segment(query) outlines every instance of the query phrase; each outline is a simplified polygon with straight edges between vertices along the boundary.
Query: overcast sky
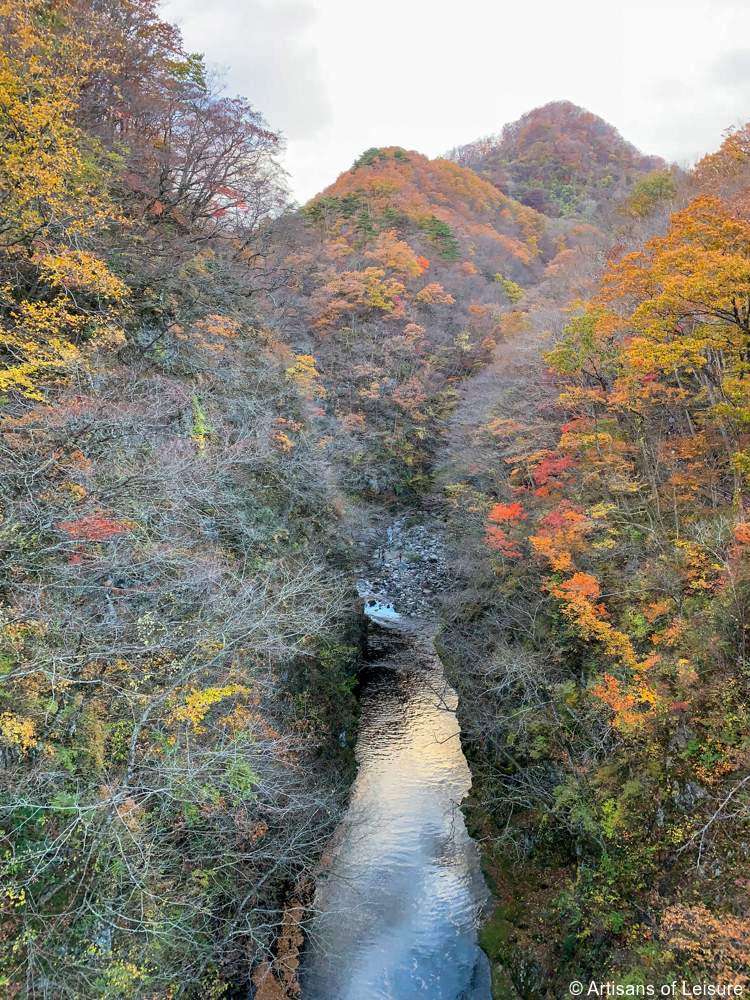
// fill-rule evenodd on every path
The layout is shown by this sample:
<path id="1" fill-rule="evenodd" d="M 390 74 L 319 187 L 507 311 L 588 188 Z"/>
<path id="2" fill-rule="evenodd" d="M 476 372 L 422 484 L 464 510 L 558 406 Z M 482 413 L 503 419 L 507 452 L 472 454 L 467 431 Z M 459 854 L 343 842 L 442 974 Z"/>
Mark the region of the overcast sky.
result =
<path id="1" fill-rule="evenodd" d="M 227 92 L 244 94 L 287 139 L 286 163 L 295 197 L 304 202 L 329 184 L 367 147 L 394 144 L 435 156 L 456 145 L 499 130 L 527 110 L 552 100 L 569 99 L 606 119 L 641 150 L 683 163 L 716 148 L 726 127 L 750 120 L 750 0 L 662 0 L 652 3 L 609 0 L 303 0 L 167 0 L 163 16 L 181 26 L 188 51 L 200 51 L 225 74 Z"/>

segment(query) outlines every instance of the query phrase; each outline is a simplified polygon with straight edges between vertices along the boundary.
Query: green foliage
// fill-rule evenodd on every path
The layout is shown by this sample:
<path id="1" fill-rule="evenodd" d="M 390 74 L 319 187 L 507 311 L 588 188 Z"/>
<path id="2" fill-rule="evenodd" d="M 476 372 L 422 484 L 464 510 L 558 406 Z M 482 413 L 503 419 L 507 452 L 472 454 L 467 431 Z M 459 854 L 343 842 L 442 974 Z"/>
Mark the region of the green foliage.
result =
<path id="1" fill-rule="evenodd" d="M 362 167 L 373 165 L 377 163 L 386 161 L 389 155 L 382 149 L 375 147 L 371 147 L 364 152 L 354 163 L 351 169 L 352 174 Z"/>
<path id="2" fill-rule="evenodd" d="M 361 209 L 357 214 L 356 223 L 354 227 L 354 231 L 357 237 L 359 245 L 366 247 L 370 242 L 377 232 L 368 209 Z"/>
<path id="3" fill-rule="evenodd" d="M 620 211 L 625 215 L 640 219 L 650 216 L 661 205 L 672 200 L 678 191 L 674 178 L 668 169 L 655 171 L 635 183 L 625 203 Z"/>
<path id="4" fill-rule="evenodd" d="M 460 244 L 447 223 L 432 215 L 422 225 L 430 240 L 437 249 L 441 258 L 448 260 L 458 260 L 463 256 Z"/>
<path id="5" fill-rule="evenodd" d="M 371 147 L 362 154 L 355 162 L 352 167 L 350 172 L 353 173 L 364 167 L 373 166 L 391 159 L 401 163 L 411 163 L 410 159 L 403 149 L 399 147 L 394 147 L 391 152 L 377 147 Z"/>
<path id="6" fill-rule="evenodd" d="M 179 79 L 188 81 L 204 93 L 208 90 L 205 63 L 205 56 L 201 53 L 189 53 L 181 60 L 166 60 L 166 67 Z"/>
<path id="7" fill-rule="evenodd" d="M 194 395 L 192 401 L 192 425 L 190 435 L 200 450 L 204 449 L 206 442 L 206 435 L 210 432 L 210 428 L 207 422 L 205 410 L 200 400 Z"/>

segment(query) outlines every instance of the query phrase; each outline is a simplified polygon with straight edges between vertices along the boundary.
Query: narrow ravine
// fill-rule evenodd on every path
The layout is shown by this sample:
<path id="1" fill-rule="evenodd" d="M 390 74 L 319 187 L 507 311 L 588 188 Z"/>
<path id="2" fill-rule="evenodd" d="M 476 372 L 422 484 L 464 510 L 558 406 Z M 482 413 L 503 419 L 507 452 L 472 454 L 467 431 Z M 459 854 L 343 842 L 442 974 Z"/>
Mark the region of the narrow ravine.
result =
<path id="1" fill-rule="evenodd" d="M 472 780 L 460 743 L 455 693 L 447 683 L 432 641 L 438 627 L 422 594 L 441 586 L 440 534 L 417 524 L 410 528 L 399 522 L 388 531 L 389 547 L 376 555 L 377 580 L 362 581 L 361 587 L 371 625 L 370 660 L 361 695 L 362 712 L 356 753 L 359 769 L 346 816 L 335 837 L 325 875 L 318 886 L 301 977 L 304 1000 L 490 1000 L 490 965 L 477 943 L 477 923 L 488 898 L 475 845 L 467 833 L 460 807 Z M 384 593 L 384 586 L 397 587 L 404 597 L 393 605 Z"/>

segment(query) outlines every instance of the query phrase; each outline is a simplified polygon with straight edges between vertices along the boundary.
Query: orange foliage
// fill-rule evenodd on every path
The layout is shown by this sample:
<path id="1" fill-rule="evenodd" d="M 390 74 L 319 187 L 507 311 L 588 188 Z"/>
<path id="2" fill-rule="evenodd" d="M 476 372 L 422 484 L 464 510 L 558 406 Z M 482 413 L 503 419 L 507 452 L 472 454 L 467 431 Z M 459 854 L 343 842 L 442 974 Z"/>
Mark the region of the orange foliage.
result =
<path id="1" fill-rule="evenodd" d="M 618 662 L 637 672 L 645 673 L 658 659 L 653 656 L 640 661 L 628 635 L 616 630 L 605 619 L 610 616 L 604 605 L 594 603 L 600 596 L 600 588 L 598 580 L 593 575 L 577 571 L 570 579 L 559 584 L 551 584 L 550 593 L 563 602 L 562 611 L 576 627 L 584 641 L 596 640 L 602 643 L 607 654 L 617 658 Z M 645 693 L 639 691 L 642 700 L 648 700 L 655 705 L 655 695 L 652 691 L 646 698 Z"/>
<path id="2" fill-rule="evenodd" d="M 317 312 L 315 325 L 320 328 L 330 326 L 341 316 L 347 313 L 359 311 L 366 315 L 374 310 L 379 310 L 387 315 L 397 309 L 399 297 L 405 294 L 406 290 L 402 283 L 386 277 L 383 268 L 368 267 L 363 271 L 346 271 L 339 274 L 329 273 L 325 282 L 311 297 Z M 449 296 L 438 301 L 447 301 Z"/>
<path id="3" fill-rule="evenodd" d="M 692 906 L 674 905 L 668 908 L 661 923 L 662 936 L 666 938 L 669 948 L 685 956 L 694 972 L 710 972 L 722 984 L 744 983 L 750 972 L 750 918 L 729 913 L 713 914 L 702 902 Z"/>
<path id="4" fill-rule="evenodd" d="M 592 693 L 604 703 L 611 708 L 614 714 L 612 725 L 618 728 L 625 730 L 638 726 L 643 720 L 643 714 L 636 710 L 640 704 L 646 707 L 656 705 L 656 693 L 640 679 L 624 688 L 621 682 L 610 674 L 605 673 L 601 682 L 593 687 Z"/>
<path id="5" fill-rule="evenodd" d="M 519 559 L 523 557 L 519 547 L 519 542 L 510 539 L 505 529 L 499 526 L 503 523 L 507 528 L 518 526 L 528 515 L 517 501 L 507 505 L 500 503 L 494 506 L 488 515 L 488 519 L 493 523 L 487 526 L 485 540 L 488 547 L 502 556 L 513 559 Z"/>
<path id="6" fill-rule="evenodd" d="M 386 209 L 398 211 L 420 226 L 425 226 L 435 213 L 454 231 L 463 232 L 476 243 L 478 254 L 496 258 L 499 248 L 503 257 L 509 257 L 528 265 L 539 255 L 538 241 L 544 233 L 546 224 L 543 216 L 511 199 L 470 170 L 444 159 L 431 160 L 416 152 L 405 153 L 395 147 L 384 147 L 356 164 L 354 169 L 343 174 L 307 207 L 309 211 L 318 208 L 320 217 L 337 216 L 333 206 L 340 199 L 353 199 L 371 215 L 383 213 Z M 332 231 L 338 233 L 343 225 L 340 219 L 332 224 Z M 426 258 L 418 258 L 423 269 Z"/>
<path id="7" fill-rule="evenodd" d="M 450 294 L 446 292 L 440 283 L 435 282 L 424 287 L 415 297 L 415 301 L 425 305 L 452 304 L 456 301 Z"/>
<path id="8" fill-rule="evenodd" d="M 429 397 L 426 387 L 420 378 L 415 376 L 410 379 L 406 382 L 398 386 L 392 395 L 392 399 L 404 409 L 410 412 L 413 418 L 420 419 L 424 419 L 418 409 Z"/>
<path id="9" fill-rule="evenodd" d="M 391 269 L 394 273 L 406 276 L 417 276 L 425 270 L 419 262 L 425 258 L 417 258 L 409 245 L 402 240 L 398 239 L 394 231 L 379 234 L 377 238 L 374 250 L 365 252 L 366 257 L 379 263 L 382 267 Z"/>
<path id="10" fill-rule="evenodd" d="M 581 508 L 566 501 L 561 501 L 556 510 L 545 516 L 542 521 L 542 526 L 536 534 L 529 539 L 533 549 L 537 556 L 549 562 L 553 570 L 570 571 L 573 567 L 573 556 L 582 551 L 586 537 L 591 528 L 591 522 L 583 513 Z"/>
<path id="11" fill-rule="evenodd" d="M 510 505 L 500 504 L 495 505 L 488 515 L 489 520 L 497 523 L 508 522 L 514 525 L 518 524 L 528 516 L 524 510 L 520 503 L 514 501 Z"/>

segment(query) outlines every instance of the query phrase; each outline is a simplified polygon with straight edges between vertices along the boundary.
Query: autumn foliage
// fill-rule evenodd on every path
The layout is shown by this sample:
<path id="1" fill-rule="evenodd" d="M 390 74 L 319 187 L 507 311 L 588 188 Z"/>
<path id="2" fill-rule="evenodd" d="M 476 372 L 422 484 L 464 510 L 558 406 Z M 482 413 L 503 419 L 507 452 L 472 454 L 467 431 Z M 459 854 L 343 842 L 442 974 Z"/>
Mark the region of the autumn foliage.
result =
<path id="1" fill-rule="evenodd" d="M 433 160 L 397 146 L 373 147 L 303 209 L 289 208 L 277 157 L 283 141 L 245 99 L 225 96 L 150 0 L 8 0 L 0 4 L 0 567 L 0 872 L 0 981 L 10 997 L 163 999 L 297 996 L 296 968 L 319 857 L 335 826 L 354 765 L 355 689 L 363 643 L 352 580 L 385 510 L 427 507 L 448 520 L 456 549 L 439 642 L 460 699 L 462 733 L 473 774 L 471 807 L 500 904 L 483 939 L 525 1000 L 604 973 L 630 984 L 698 975 L 733 983 L 747 978 L 750 544 L 750 128 L 736 128 L 688 174 L 637 152 L 608 123 L 565 101 L 533 110 L 495 136 Z"/>
<path id="2" fill-rule="evenodd" d="M 540 204 L 555 204 L 561 220 L 602 168 L 630 178 L 598 266 L 598 249 L 563 250 L 516 310 L 526 316 L 503 356 L 517 366 L 495 376 L 499 389 L 478 419 L 469 460 L 453 454 L 465 477 L 448 488 L 461 560 L 474 537 L 481 574 L 489 566 L 483 607 L 474 588 L 444 637 L 464 707 L 462 721 L 475 760 L 473 793 L 493 849 L 501 892 L 515 894 L 522 917 L 504 917 L 498 933 L 524 943 L 525 959 L 552 990 L 574 975 L 585 979 L 607 953 L 611 977 L 626 982 L 695 975 L 733 984 L 748 974 L 747 933 L 748 713 L 747 632 L 750 627 L 749 432 L 750 147 L 747 128 L 730 130 L 719 152 L 703 159 L 687 178 L 645 162 L 621 146 L 620 167 L 607 166 L 597 151 L 616 141 L 612 132 L 573 110 L 552 106 L 530 114 L 500 138 L 455 156 L 513 195 L 538 180 Z M 563 147 L 557 121 L 577 119 L 581 152 L 567 192 L 561 186 L 575 144 Z M 526 929 L 541 917 L 554 923 L 560 945 L 553 960 Z M 512 949 L 501 946 L 497 959 L 513 968 Z M 601 138 L 588 150 L 582 138 L 589 127 Z M 550 889 L 529 885 L 542 871 Z M 547 346 L 539 353 L 533 341 L 547 337 Z"/>
<path id="3" fill-rule="evenodd" d="M 351 753 L 356 705 L 351 692 L 359 658 L 359 623 L 339 573 L 350 547 L 322 469 L 314 420 L 326 395 L 314 355 L 265 325 L 254 301 L 289 276 L 269 248 L 270 222 L 286 202 L 275 155 L 281 140 L 246 101 L 215 94 L 200 57 L 184 52 L 178 31 L 160 20 L 153 0 L 113 2 L 10 0 L 0 5 L 0 688 L 0 989 L 11 999 L 125 997 L 148 1000 L 247 993 L 257 972 L 297 953 L 300 935 L 296 918 L 319 855 L 336 822 Z M 398 279 L 388 279 L 377 256 L 346 307 L 397 309 Z M 384 264 L 419 275 L 423 265 L 384 243 Z"/>

